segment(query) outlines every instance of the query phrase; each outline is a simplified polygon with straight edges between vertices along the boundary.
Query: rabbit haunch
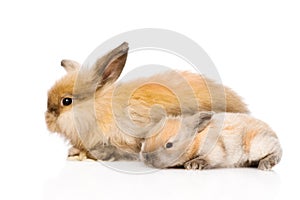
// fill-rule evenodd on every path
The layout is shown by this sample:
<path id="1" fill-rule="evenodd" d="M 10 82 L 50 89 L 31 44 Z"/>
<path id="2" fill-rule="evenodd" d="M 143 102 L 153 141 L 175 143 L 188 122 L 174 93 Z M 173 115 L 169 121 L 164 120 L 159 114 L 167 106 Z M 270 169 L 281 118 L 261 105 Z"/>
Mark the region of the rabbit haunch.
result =
<path id="1" fill-rule="evenodd" d="M 248 112 L 246 106 L 238 95 L 230 89 L 214 82 L 200 75 L 187 72 L 170 71 L 147 78 L 139 79 L 123 83 L 114 83 L 121 73 L 126 61 L 128 49 L 127 43 L 124 43 L 99 59 L 94 65 L 89 68 L 84 66 L 82 68 L 77 62 L 68 60 L 63 60 L 61 64 L 66 69 L 67 73 L 63 78 L 56 82 L 54 86 L 48 91 L 48 106 L 45 118 L 48 128 L 52 132 L 57 132 L 66 138 L 73 147 L 71 152 L 75 152 L 74 148 L 80 151 L 95 154 L 95 159 L 128 159 L 132 156 L 135 159 L 140 150 L 142 135 L 137 135 L 133 132 L 128 130 L 141 130 L 152 120 L 149 114 L 153 105 L 159 105 L 165 110 L 167 114 L 175 115 L 186 114 L 192 114 L 202 110 L 212 110 L 216 112 Z M 73 104 L 66 106 L 62 103 L 64 98 L 71 98 Z M 107 154 L 104 153 L 108 149 Z"/>
<path id="2" fill-rule="evenodd" d="M 159 168 L 164 168 L 178 166 L 183 166 L 187 169 L 203 169 L 233 167 L 258 167 L 259 169 L 268 170 L 280 161 L 282 152 L 278 138 L 271 128 L 265 123 L 246 114 L 236 113 L 224 113 L 200 112 L 190 116 L 170 117 L 164 118 L 165 122 L 163 127 L 159 131 L 153 132 L 153 136 L 146 138 L 142 146 L 141 156 L 143 161 L 147 164 Z"/>

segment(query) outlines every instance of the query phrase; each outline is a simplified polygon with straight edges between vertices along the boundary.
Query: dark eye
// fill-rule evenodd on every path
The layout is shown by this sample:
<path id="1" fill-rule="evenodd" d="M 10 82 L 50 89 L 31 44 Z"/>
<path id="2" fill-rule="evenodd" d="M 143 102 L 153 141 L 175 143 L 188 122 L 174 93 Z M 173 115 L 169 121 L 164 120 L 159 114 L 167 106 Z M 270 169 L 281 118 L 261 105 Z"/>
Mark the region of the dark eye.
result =
<path id="1" fill-rule="evenodd" d="M 168 143 L 167 142 L 165 146 L 167 147 L 165 148 L 169 148 L 173 147 L 173 143 L 169 142 Z"/>
<path id="2" fill-rule="evenodd" d="M 66 97 L 68 98 L 63 98 L 62 101 L 63 106 L 68 106 L 72 104 L 72 98 Z"/>

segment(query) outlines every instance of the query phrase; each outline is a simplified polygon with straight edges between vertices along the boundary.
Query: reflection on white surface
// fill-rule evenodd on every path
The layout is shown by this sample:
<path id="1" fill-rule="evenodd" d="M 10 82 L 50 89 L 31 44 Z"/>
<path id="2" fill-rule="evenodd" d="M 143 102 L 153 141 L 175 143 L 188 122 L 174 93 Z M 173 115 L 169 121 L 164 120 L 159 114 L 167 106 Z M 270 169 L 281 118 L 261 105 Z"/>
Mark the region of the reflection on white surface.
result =
<path id="1" fill-rule="evenodd" d="M 68 161 L 65 166 L 57 177 L 47 181 L 44 186 L 44 195 L 45 199 L 52 199 L 116 199 L 159 199 L 163 198 L 172 199 L 186 199 L 190 198 L 201 199 L 276 199 L 280 189 L 280 179 L 279 175 L 272 171 L 262 171 L 255 169 L 244 168 L 242 169 L 222 169 L 199 171 L 190 171 L 178 169 L 154 170 L 145 166 L 141 163 L 135 162 L 114 162 L 112 165 L 118 169 L 117 171 L 106 166 L 106 162 L 102 163 L 98 162 L 76 162 Z M 137 174 L 120 172 L 130 168 L 133 170 L 149 172 L 147 173 L 141 173 Z M 110 162 L 108 166 L 112 166 Z M 151 169 L 153 172 L 149 173 Z"/>

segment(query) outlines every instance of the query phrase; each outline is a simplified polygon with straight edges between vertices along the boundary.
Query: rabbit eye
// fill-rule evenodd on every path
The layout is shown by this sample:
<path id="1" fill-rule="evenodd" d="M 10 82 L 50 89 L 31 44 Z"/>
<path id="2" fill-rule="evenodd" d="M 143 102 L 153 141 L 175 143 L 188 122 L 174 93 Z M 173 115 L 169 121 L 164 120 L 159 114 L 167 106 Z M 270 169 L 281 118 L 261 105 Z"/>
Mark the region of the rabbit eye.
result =
<path id="1" fill-rule="evenodd" d="M 169 142 L 167 143 L 166 143 L 165 147 L 168 148 L 169 148 L 173 147 L 173 143 Z"/>
<path id="2" fill-rule="evenodd" d="M 68 106 L 72 104 L 72 98 L 66 97 L 68 98 L 63 98 L 62 101 L 63 106 Z"/>

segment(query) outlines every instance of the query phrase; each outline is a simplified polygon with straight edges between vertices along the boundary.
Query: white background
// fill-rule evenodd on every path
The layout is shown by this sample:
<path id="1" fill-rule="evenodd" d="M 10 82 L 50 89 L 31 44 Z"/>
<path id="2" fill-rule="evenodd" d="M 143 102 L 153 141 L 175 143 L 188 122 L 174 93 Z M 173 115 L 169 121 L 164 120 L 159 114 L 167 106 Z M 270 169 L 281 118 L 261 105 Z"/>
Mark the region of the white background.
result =
<path id="1" fill-rule="evenodd" d="M 217 1 L 195 2 L 185 1 L 180 3 L 176 1 L 111 1 L 106 2 L 80 1 L 12 1 L 0 3 L 0 57 L 1 61 L 0 86 L 1 96 L 0 100 L 1 132 L 0 199 L 105 199 L 114 198 L 123 199 L 198 198 L 221 199 L 278 199 L 299 198 L 299 155 L 299 97 L 298 92 L 300 83 L 297 69 L 300 67 L 300 7 L 297 1 Z M 284 152 L 282 162 L 274 168 L 274 172 L 261 172 L 257 170 L 238 169 L 234 170 L 215 170 L 199 172 L 192 172 L 173 170 L 165 170 L 154 173 L 135 175 L 118 172 L 106 167 L 100 163 L 88 162 L 66 162 L 67 145 L 60 137 L 47 131 L 44 120 L 44 112 L 46 108 L 47 91 L 64 72 L 59 66 L 61 58 L 69 58 L 83 62 L 90 52 L 106 40 L 120 33 L 139 28 L 150 28 L 169 29 L 183 34 L 198 43 L 208 54 L 216 65 L 224 84 L 229 86 L 243 96 L 253 115 L 269 123 L 277 133 L 281 141 Z M 117 167 L 148 169 L 138 163 L 114 163 Z"/>

